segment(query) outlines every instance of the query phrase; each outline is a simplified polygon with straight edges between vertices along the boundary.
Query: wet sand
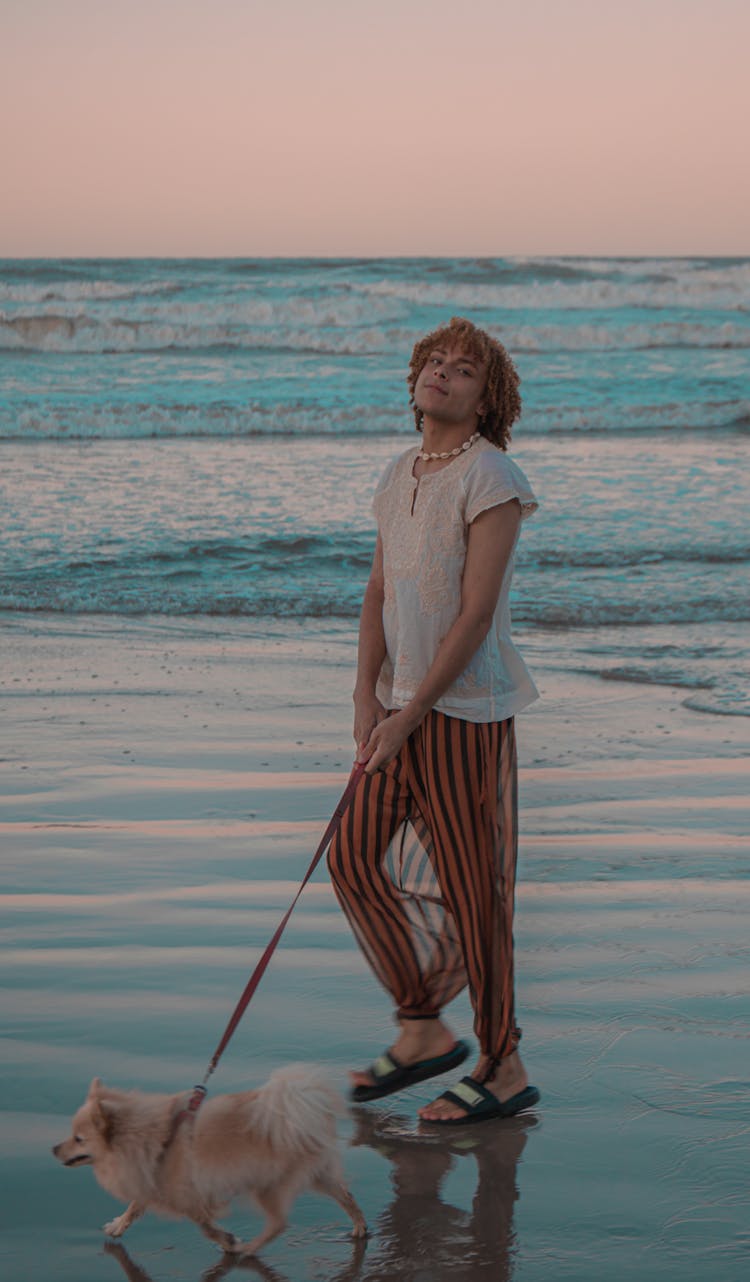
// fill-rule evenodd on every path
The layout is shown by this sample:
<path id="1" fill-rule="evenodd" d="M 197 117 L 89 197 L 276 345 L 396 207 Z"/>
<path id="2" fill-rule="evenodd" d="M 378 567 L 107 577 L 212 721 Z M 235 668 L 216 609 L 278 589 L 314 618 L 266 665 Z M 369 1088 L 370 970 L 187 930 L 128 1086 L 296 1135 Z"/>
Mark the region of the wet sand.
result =
<path id="1" fill-rule="evenodd" d="M 419 1129 L 415 1110 L 436 1092 L 435 1082 L 350 1113 L 342 1126 L 348 1176 L 372 1229 L 364 1251 L 352 1245 L 345 1218 L 326 1200 L 302 1197 L 284 1236 L 238 1270 L 281 1282 L 538 1280 L 740 1282 L 748 1260 L 748 1037 L 747 720 L 685 709 L 682 690 L 599 680 L 562 671 L 525 649 L 543 698 L 517 719 L 520 767 L 521 843 L 516 929 L 517 995 L 525 1061 L 543 1100 L 532 1116 L 447 1132 Z M 194 621 L 10 618 L 2 636 L 0 809 L 3 879 L 2 1177 L 5 1209 L 0 1265 L 8 1282 L 54 1277 L 62 1282 L 220 1278 L 229 1270 L 192 1225 L 146 1217 L 117 1246 L 107 1245 L 99 1227 L 117 1208 L 86 1170 L 64 1171 L 50 1155 L 94 1074 L 119 1085 L 176 1091 L 200 1078 L 247 975 L 290 899 L 347 778 L 351 760 L 349 717 L 354 641 L 351 629 Z M 320 870 L 296 911 L 282 945 L 213 1082 L 215 1092 L 246 1088 L 291 1059 L 324 1062 L 343 1087 L 346 1067 L 366 1064 L 393 1036 L 387 1001 L 367 972 Z M 461 997 L 450 1011 L 457 1031 L 470 1036 L 469 1004 Z M 227 1222 L 246 1233 L 258 1220 L 240 1207 Z"/>

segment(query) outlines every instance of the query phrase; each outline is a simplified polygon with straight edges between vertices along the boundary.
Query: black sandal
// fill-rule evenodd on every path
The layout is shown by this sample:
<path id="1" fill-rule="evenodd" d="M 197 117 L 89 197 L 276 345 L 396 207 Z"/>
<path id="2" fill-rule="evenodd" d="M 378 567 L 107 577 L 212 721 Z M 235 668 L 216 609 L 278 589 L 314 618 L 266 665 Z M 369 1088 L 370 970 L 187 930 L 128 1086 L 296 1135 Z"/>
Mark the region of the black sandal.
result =
<path id="1" fill-rule="evenodd" d="M 500 1101 L 491 1091 L 468 1075 L 461 1080 L 456 1087 L 443 1093 L 439 1098 L 455 1104 L 465 1110 L 464 1115 L 456 1118 L 419 1118 L 422 1123 L 436 1125 L 460 1125 L 498 1118 L 508 1118 L 532 1107 L 540 1100 L 540 1093 L 537 1088 L 530 1086 L 505 1101 Z"/>
<path id="2" fill-rule="evenodd" d="M 351 1091 L 351 1099 L 357 1102 L 364 1102 L 384 1097 L 432 1077 L 440 1075 L 460 1065 L 469 1056 L 469 1047 L 464 1041 L 458 1040 L 450 1051 L 440 1056 L 420 1061 L 410 1065 L 401 1064 L 390 1051 L 384 1052 L 368 1070 L 373 1078 L 373 1085 L 355 1085 Z"/>

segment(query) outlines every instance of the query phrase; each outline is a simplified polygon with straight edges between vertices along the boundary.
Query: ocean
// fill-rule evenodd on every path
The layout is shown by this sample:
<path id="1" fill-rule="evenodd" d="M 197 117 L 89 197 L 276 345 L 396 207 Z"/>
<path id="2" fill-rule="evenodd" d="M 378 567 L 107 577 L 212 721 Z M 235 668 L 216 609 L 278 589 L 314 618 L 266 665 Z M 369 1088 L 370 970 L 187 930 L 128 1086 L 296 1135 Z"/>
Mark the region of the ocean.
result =
<path id="1" fill-rule="evenodd" d="M 0 487 L 3 515 L 0 610 L 33 623 L 38 614 L 223 618 L 347 621 L 356 619 L 374 544 L 371 492 L 385 461 L 416 440 L 404 382 L 411 346 L 424 332 L 453 315 L 466 315 L 501 339 L 518 363 L 524 407 L 509 449 L 530 479 L 541 505 L 520 541 L 511 601 L 516 636 L 532 671 L 535 653 L 568 669 L 626 681 L 683 687 L 685 704 L 705 714 L 750 714 L 746 624 L 750 615 L 745 462 L 750 418 L 750 259 L 511 258 L 507 259 L 280 260 L 162 259 L 5 260 L 0 262 Z"/>

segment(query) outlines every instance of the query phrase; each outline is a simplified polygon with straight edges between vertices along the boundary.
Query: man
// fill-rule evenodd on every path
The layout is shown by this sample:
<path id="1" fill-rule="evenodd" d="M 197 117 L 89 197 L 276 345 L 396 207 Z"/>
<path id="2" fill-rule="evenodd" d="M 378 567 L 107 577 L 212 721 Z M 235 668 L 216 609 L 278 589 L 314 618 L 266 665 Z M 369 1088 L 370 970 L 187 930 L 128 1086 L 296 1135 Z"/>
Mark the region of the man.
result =
<path id="1" fill-rule="evenodd" d="M 354 732 L 364 773 L 328 856 L 334 887 L 367 960 L 394 1001 L 400 1032 L 393 1046 L 366 1071 L 352 1074 L 354 1100 L 375 1099 L 458 1066 L 469 1052 L 442 1020 L 442 1008 L 468 983 L 481 1053 L 471 1075 L 419 1112 L 423 1120 L 446 1125 L 514 1114 L 538 1101 L 517 1051 L 521 1034 L 514 1015 L 512 926 L 517 848 L 517 763 L 513 716 L 539 695 L 510 634 L 509 589 L 521 521 L 539 506 L 524 475 L 505 452 L 520 405 L 517 371 L 503 346 L 468 321 L 456 318 L 415 345 L 407 383 L 422 445 L 408 450 L 386 467 L 373 500 L 379 535 L 360 620 Z"/>

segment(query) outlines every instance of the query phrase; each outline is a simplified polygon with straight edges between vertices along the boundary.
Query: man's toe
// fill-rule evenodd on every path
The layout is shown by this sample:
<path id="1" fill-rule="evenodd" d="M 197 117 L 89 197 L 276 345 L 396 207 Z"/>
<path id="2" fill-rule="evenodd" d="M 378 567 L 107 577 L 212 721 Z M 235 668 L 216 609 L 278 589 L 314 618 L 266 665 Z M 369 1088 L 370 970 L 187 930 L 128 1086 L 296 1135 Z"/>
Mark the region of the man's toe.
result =
<path id="1" fill-rule="evenodd" d="M 348 1075 L 353 1086 L 358 1086 L 371 1087 L 375 1084 L 372 1075 L 366 1071 L 350 1071 Z"/>

